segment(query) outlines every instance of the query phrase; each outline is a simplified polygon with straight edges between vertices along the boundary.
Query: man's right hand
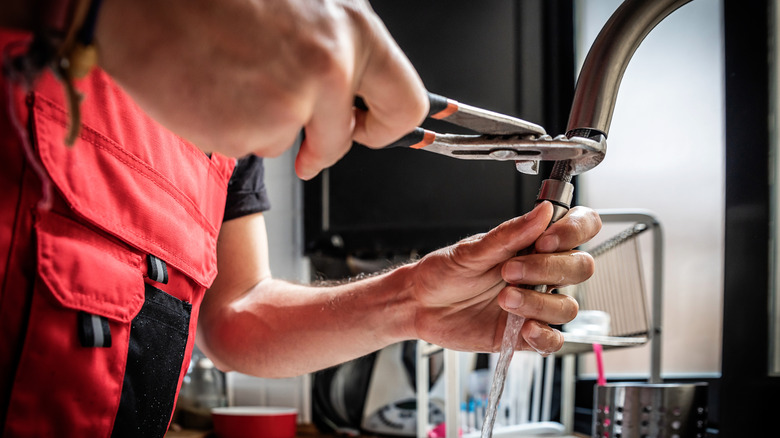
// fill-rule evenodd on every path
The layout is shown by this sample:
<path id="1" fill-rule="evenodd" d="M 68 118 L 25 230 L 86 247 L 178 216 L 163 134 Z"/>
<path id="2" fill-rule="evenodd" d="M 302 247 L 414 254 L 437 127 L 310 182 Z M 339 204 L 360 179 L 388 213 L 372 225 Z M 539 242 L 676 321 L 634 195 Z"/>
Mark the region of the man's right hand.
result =
<path id="1" fill-rule="evenodd" d="M 278 0 L 244 1 L 175 0 L 162 2 L 150 0 L 104 0 L 99 16 L 96 35 L 100 65 L 156 120 L 204 150 L 219 152 L 233 157 L 253 152 L 261 156 L 276 156 L 292 145 L 303 126 L 307 134 L 298 154 L 295 170 L 302 179 L 310 179 L 347 153 L 353 140 L 376 148 L 390 143 L 418 126 L 428 111 L 428 101 L 420 78 L 366 0 Z M 370 108 L 367 113 L 353 108 L 354 97 L 359 94 Z"/>

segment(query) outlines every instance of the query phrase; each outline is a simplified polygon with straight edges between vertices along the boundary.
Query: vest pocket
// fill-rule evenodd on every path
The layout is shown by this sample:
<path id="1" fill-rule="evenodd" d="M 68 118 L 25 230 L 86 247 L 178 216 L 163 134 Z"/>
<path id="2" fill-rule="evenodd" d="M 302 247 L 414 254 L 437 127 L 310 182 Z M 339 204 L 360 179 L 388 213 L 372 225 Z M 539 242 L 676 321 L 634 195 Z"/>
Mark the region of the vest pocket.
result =
<path id="1" fill-rule="evenodd" d="M 127 362 L 122 391 L 121 400 L 112 435 L 114 437 L 143 437 L 163 436 L 167 427 L 174 404 L 179 377 L 187 343 L 189 322 L 192 308 L 190 304 L 182 301 L 148 284 L 145 284 L 145 302 L 140 312 L 132 321 Z"/>
<path id="2" fill-rule="evenodd" d="M 109 436 L 119 406 L 128 349 L 131 323 L 144 305 L 144 256 L 125 244 L 78 221 L 54 212 L 41 212 L 36 219 L 37 265 L 38 274 L 33 289 L 27 326 L 11 392 L 4 430 L 5 436 Z"/>
<path id="3" fill-rule="evenodd" d="M 163 437 L 172 413 L 187 348 L 192 305 L 144 282 L 145 256 L 119 241 L 71 218 L 52 212 L 39 214 L 36 225 L 38 276 L 34 287 L 28 326 L 11 396 L 3 433 L 7 436 L 68 436 Z M 49 421 L 39 421 L 41 416 Z"/>

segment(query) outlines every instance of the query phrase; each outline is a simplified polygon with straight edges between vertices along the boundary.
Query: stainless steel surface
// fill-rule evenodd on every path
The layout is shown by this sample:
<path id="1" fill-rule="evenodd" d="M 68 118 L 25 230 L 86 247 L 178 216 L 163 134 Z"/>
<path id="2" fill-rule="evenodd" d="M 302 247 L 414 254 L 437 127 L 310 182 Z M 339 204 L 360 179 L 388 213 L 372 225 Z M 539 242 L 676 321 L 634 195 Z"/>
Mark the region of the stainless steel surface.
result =
<path id="1" fill-rule="evenodd" d="M 528 135 L 470 135 L 437 133 L 433 143 L 421 149 L 427 151 L 445 155 L 455 158 L 471 160 L 490 160 L 523 162 L 517 167 L 520 172 L 535 174 L 537 168 L 535 163 L 542 161 L 569 161 L 573 163 L 570 174 L 575 175 L 588 170 L 602 160 L 606 149 L 606 142 L 579 137 L 568 138 L 564 136 L 560 136 L 553 138 L 547 135 L 540 136 Z"/>
<path id="2" fill-rule="evenodd" d="M 661 437 L 706 437 L 707 403 L 707 387 L 706 383 L 688 384 L 659 384 L 615 383 L 597 387 L 594 396 L 594 415 L 592 433 L 593 438 L 608 437 L 637 438 L 646 436 Z"/>
<path id="3" fill-rule="evenodd" d="M 635 51 L 645 37 L 660 21 L 690 0 L 626 0 L 609 19 L 592 45 L 580 72 L 567 130 L 586 129 L 595 130 L 607 136 L 619 87 L 626 68 Z"/>

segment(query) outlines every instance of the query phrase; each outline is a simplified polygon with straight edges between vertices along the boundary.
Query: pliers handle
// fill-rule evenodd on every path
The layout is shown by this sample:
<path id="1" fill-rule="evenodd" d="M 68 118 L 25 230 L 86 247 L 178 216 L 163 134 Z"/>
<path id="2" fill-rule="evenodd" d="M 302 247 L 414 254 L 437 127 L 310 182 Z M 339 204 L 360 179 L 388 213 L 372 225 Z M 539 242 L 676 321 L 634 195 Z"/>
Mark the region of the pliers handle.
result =
<path id="1" fill-rule="evenodd" d="M 547 134 L 544 128 L 536 124 L 506 115 L 464 104 L 452 99 L 428 92 L 430 107 L 427 118 L 441 120 L 454 125 L 470 129 L 481 134 L 501 136 L 543 136 Z M 423 148 L 435 142 L 436 133 L 417 127 L 413 132 L 402 138 L 407 144 L 418 139 L 416 143 L 409 144 L 408 147 L 417 148 Z M 397 142 L 392 145 L 402 146 Z"/>

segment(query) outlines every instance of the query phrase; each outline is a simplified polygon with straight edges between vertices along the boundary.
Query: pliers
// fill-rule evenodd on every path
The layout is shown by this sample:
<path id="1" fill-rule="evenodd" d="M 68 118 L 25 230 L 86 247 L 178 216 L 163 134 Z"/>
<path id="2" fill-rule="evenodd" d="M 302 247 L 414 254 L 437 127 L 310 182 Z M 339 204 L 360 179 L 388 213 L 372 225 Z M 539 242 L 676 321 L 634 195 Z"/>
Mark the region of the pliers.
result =
<path id="1" fill-rule="evenodd" d="M 475 160 L 484 160 L 515 161 L 517 170 L 529 174 L 537 174 L 539 161 L 568 161 L 570 175 L 576 175 L 592 168 L 602 161 L 606 151 L 606 141 L 576 136 L 569 138 L 563 135 L 554 138 L 547 134 L 544 128 L 536 124 L 510 116 L 460 103 L 454 100 L 429 92 L 430 109 L 427 118 L 439 120 L 475 131 L 478 134 L 454 134 L 433 132 L 419 127 L 387 147 L 405 147 L 424 150 L 460 159 Z M 356 100 L 356 106 L 365 105 Z"/>

